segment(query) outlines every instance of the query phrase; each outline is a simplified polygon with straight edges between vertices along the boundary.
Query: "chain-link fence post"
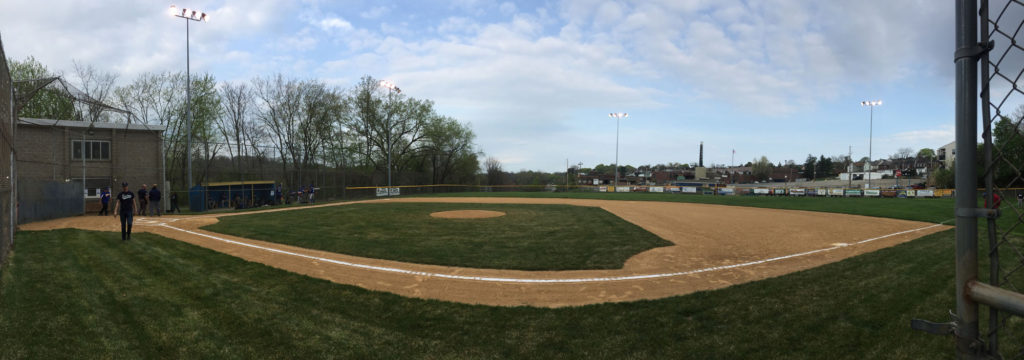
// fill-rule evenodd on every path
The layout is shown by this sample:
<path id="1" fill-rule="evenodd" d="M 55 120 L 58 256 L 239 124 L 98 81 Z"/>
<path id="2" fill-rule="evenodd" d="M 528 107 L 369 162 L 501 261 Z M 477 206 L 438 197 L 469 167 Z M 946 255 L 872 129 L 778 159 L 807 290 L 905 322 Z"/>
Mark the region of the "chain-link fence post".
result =
<path id="1" fill-rule="evenodd" d="M 956 192 L 955 201 L 956 223 L 956 328 L 955 333 L 957 356 L 964 359 L 974 358 L 979 349 L 978 336 L 978 305 L 967 294 L 968 283 L 977 279 L 978 267 L 977 230 L 977 218 L 973 211 L 977 206 L 976 191 L 977 187 L 976 171 L 977 107 L 977 58 L 971 54 L 978 42 L 977 0 L 958 0 L 956 4 L 955 61 L 955 78 L 956 82 L 955 99 L 956 112 L 955 125 L 957 157 L 962 161 L 957 161 L 955 166 Z"/>

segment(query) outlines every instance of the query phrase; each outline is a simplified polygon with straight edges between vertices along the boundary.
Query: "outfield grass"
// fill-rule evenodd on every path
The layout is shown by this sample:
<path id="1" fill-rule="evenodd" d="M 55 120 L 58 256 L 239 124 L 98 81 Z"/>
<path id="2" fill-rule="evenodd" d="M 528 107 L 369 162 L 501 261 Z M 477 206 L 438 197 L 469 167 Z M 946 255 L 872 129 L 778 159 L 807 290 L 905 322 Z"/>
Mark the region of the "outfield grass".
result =
<path id="1" fill-rule="evenodd" d="M 621 359 L 626 358 L 703 359 L 774 358 L 804 359 L 951 358 L 951 339 L 910 331 L 910 318 L 947 319 L 946 309 L 953 308 L 952 231 L 939 233 L 902 245 L 801 272 L 724 289 L 658 300 L 556 309 L 486 307 L 400 297 L 332 283 L 283 271 L 150 234 L 136 234 L 134 242 L 121 243 L 116 234 L 73 230 L 18 233 L 18 250 L 0 277 L 0 358 L 514 358 Z"/>
<path id="2" fill-rule="evenodd" d="M 314 249 L 366 257 L 426 264 L 496 269 L 547 270 L 619 269 L 627 259 L 642 251 L 673 244 L 600 208 L 563 205 L 386 203 L 382 204 L 360 204 L 238 216 L 222 217 L 219 223 L 202 228 L 211 231 Z M 431 212 L 467 209 L 504 211 L 506 216 L 484 219 L 440 219 L 429 216 Z"/>
<path id="3" fill-rule="evenodd" d="M 777 196 L 723 196 L 656 193 L 608 193 L 586 192 L 466 192 L 464 193 L 440 193 L 420 196 L 431 197 L 510 197 L 591 199 L 641 201 L 662 201 L 712 204 L 766 208 L 817 211 L 894 218 L 937 223 L 954 219 L 953 198 L 922 198 L 918 199 L 837 197 L 821 197 L 805 196 L 799 197 Z"/>

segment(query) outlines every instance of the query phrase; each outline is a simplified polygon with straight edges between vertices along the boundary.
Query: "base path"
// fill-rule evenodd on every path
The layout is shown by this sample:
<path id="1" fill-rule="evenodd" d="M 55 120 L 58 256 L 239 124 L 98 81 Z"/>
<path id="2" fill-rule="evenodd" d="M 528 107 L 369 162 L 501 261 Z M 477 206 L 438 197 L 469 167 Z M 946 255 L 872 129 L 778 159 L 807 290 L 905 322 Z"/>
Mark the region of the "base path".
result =
<path id="1" fill-rule="evenodd" d="M 773 277 L 818 266 L 901 243 L 950 228 L 946 225 L 891 219 L 829 213 L 670 202 L 563 199 L 500 198 L 399 198 L 393 199 L 328 204 L 238 213 L 189 216 L 136 217 L 136 231 L 150 232 L 270 266 L 334 282 L 407 296 L 475 304 L 555 307 L 663 298 Z M 317 207 L 382 202 L 550 204 L 561 204 L 600 207 L 675 244 L 642 252 L 627 260 L 623 268 L 614 270 L 536 271 L 480 269 L 418 264 L 352 256 L 249 239 L 206 231 L 198 228 L 217 222 L 218 217 L 243 215 L 261 212 L 291 211 Z M 119 222 L 113 217 L 82 216 L 21 225 L 21 230 L 44 230 L 69 227 L 82 229 L 119 232 Z"/>

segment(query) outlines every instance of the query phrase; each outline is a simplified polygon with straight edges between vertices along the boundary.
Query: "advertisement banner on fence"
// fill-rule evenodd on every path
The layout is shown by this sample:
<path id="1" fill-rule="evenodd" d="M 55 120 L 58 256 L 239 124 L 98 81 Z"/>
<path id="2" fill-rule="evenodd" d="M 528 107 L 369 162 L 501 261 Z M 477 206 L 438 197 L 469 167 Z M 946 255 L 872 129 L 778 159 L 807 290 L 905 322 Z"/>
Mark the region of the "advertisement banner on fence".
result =
<path id="1" fill-rule="evenodd" d="M 877 189 L 868 189 L 864 190 L 864 196 L 868 196 L 877 197 L 881 195 L 881 191 Z"/>
<path id="2" fill-rule="evenodd" d="M 670 186 L 665 188 L 667 192 L 677 193 L 681 191 L 679 186 Z"/>
<path id="3" fill-rule="evenodd" d="M 861 190 L 857 189 L 848 189 L 845 191 L 845 195 L 848 196 L 862 196 L 862 194 Z"/>
<path id="4" fill-rule="evenodd" d="M 735 193 L 735 189 L 730 187 L 726 187 L 728 188 L 722 188 L 718 189 L 720 195 L 734 195 Z"/>
<path id="5" fill-rule="evenodd" d="M 916 197 L 934 197 L 934 191 L 932 190 L 917 190 L 916 193 Z"/>
<path id="6" fill-rule="evenodd" d="M 829 189 L 825 188 L 817 188 L 816 191 L 816 195 L 819 196 L 827 196 L 829 193 Z"/>
<path id="7" fill-rule="evenodd" d="M 697 193 L 697 189 L 696 187 L 688 186 L 685 186 L 681 187 L 681 192 L 686 193 Z"/>
<path id="8" fill-rule="evenodd" d="M 387 188 L 376 188 L 376 196 L 380 197 L 384 196 L 388 196 L 388 192 Z"/>
<path id="9" fill-rule="evenodd" d="M 834 196 L 843 196 L 844 194 L 844 190 L 842 189 L 835 189 L 835 188 L 829 190 L 829 195 Z"/>
<path id="10" fill-rule="evenodd" d="M 916 190 L 907 190 L 906 192 L 906 196 L 909 197 L 915 197 L 916 195 Z"/>
<path id="11" fill-rule="evenodd" d="M 630 187 L 626 186 L 618 186 L 614 189 L 616 189 L 616 192 L 630 192 Z"/>
<path id="12" fill-rule="evenodd" d="M 785 195 L 786 193 L 786 189 L 780 188 L 775 188 L 772 192 L 776 195 Z"/>
<path id="13" fill-rule="evenodd" d="M 400 188 L 396 187 L 392 187 L 394 188 L 390 188 L 390 196 L 399 196 L 400 194 Z"/>
<path id="14" fill-rule="evenodd" d="M 606 186 L 600 186 L 599 188 L 598 186 L 598 191 L 601 192 L 608 192 L 608 187 Z"/>
<path id="15" fill-rule="evenodd" d="M 800 188 L 789 189 L 789 194 L 792 196 L 802 196 L 806 194 L 806 189 Z"/>
<path id="16" fill-rule="evenodd" d="M 761 188 L 756 188 L 752 190 L 755 195 L 767 195 L 771 193 L 770 190 L 771 189 Z"/>
<path id="17" fill-rule="evenodd" d="M 665 191 L 665 188 L 663 187 L 653 186 L 648 188 L 648 192 L 657 193 L 661 193 Z"/>

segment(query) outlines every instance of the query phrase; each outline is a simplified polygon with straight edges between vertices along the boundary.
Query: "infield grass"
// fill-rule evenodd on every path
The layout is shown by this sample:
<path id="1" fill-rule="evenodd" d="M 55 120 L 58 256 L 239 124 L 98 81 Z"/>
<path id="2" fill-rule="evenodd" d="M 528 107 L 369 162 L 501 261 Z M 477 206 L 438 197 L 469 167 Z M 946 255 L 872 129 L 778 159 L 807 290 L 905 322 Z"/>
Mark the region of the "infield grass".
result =
<path id="1" fill-rule="evenodd" d="M 364 257 L 428 264 L 492 269 L 549 270 L 619 269 L 627 259 L 643 251 L 673 244 L 600 208 L 563 205 L 378 203 L 313 208 L 303 210 L 222 217 L 219 223 L 203 227 L 207 230 L 249 238 Z M 430 217 L 431 212 L 451 210 L 488 210 L 504 212 L 505 216 L 482 219 L 443 219 Z"/>

